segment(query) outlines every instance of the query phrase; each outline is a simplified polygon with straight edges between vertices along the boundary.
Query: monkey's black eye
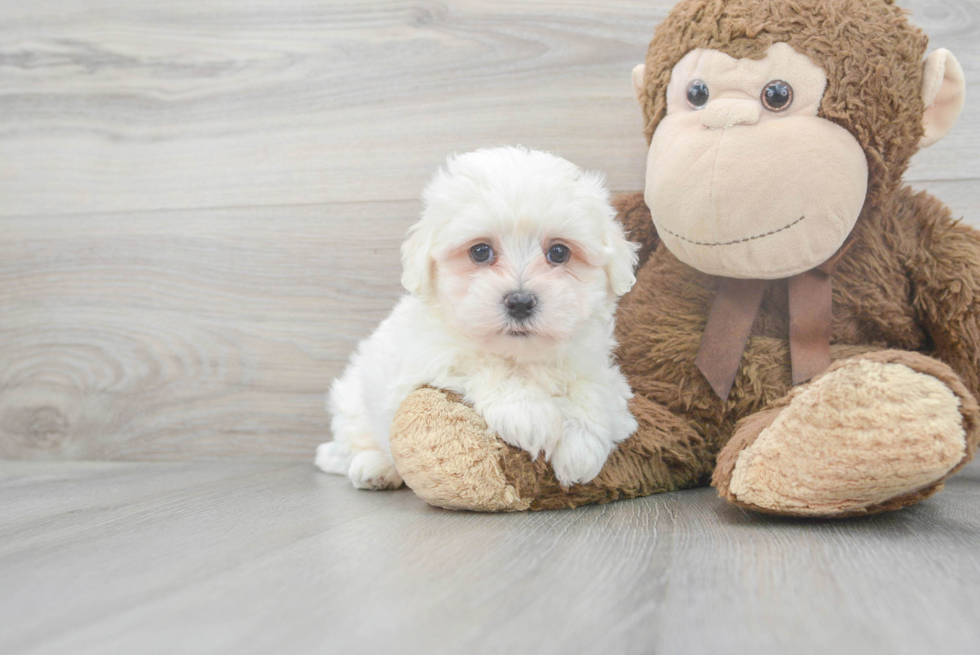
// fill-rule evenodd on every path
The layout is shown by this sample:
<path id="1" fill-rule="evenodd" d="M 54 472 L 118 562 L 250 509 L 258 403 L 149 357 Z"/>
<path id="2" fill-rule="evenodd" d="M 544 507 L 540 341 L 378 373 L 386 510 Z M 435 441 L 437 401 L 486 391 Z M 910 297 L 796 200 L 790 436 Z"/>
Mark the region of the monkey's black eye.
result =
<path id="1" fill-rule="evenodd" d="M 709 96 L 709 90 L 707 84 L 701 80 L 694 80 L 689 85 L 687 91 L 687 100 L 690 106 L 697 109 L 702 107 L 708 102 Z"/>
<path id="2" fill-rule="evenodd" d="M 761 99 L 762 103 L 766 109 L 775 112 L 786 110 L 792 104 L 793 96 L 793 88 L 787 83 L 780 80 L 775 80 L 768 83 L 766 87 L 762 90 Z"/>
<path id="3" fill-rule="evenodd" d="M 476 263 L 485 263 L 489 262 L 493 259 L 494 255 L 493 249 L 489 244 L 481 243 L 471 247 L 469 252 L 472 260 Z"/>
<path id="4" fill-rule="evenodd" d="M 569 259 L 571 252 L 567 246 L 560 244 L 554 244 L 549 249 L 547 255 L 547 260 L 553 264 L 561 264 L 565 262 Z"/>

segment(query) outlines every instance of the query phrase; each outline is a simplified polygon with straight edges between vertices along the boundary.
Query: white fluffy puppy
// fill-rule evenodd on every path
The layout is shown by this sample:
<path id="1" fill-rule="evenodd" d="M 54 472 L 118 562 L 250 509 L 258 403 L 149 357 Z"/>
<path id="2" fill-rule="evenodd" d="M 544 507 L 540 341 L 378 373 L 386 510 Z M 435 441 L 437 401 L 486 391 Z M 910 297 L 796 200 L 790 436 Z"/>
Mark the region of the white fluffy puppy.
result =
<path id="1" fill-rule="evenodd" d="M 550 461 L 559 481 L 566 485 L 589 481 L 598 474 L 615 445 L 633 433 L 637 425 L 628 408 L 631 389 L 612 358 L 616 300 L 634 284 L 635 245 L 626 240 L 600 175 L 583 172 L 568 161 L 543 152 L 505 146 L 452 157 L 423 192 L 424 210 L 402 248 L 404 296 L 375 332 L 359 346 L 343 375 L 333 383 L 328 402 L 334 439 L 317 447 L 316 464 L 325 471 L 347 475 L 356 487 L 372 489 L 395 488 L 403 484 L 389 453 L 389 430 L 396 410 L 409 393 L 425 384 L 459 393 L 504 441 Z"/>

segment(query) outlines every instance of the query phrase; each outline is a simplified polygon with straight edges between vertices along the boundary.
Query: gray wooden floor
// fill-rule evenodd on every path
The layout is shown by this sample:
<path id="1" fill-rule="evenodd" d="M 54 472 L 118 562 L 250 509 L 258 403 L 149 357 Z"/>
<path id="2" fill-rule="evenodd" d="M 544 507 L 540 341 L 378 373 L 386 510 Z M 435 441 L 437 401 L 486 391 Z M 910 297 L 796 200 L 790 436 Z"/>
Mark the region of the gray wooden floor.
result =
<path id="1" fill-rule="evenodd" d="M 1 462 L 0 467 L 0 653 L 38 653 L 442 653 L 749 653 L 976 654 L 980 638 L 980 462 L 953 479 L 943 494 L 907 511 L 852 522 L 789 521 L 748 514 L 721 503 L 710 489 L 693 490 L 577 510 L 511 515 L 456 513 L 428 507 L 409 491 L 357 492 L 342 478 L 316 473 L 308 463 L 83 463 Z"/>

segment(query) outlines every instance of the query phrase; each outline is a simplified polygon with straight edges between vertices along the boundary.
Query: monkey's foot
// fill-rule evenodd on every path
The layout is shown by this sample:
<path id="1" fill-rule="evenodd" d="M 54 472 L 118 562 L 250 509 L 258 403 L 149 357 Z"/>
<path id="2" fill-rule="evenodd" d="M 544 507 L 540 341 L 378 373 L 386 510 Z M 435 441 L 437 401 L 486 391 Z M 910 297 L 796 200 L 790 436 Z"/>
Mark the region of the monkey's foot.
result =
<path id="1" fill-rule="evenodd" d="M 508 446 L 493 434 L 479 415 L 452 394 L 432 388 L 422 388 L 412 393 L 396 414 L 391 431 L 391 452 L 398 471 L 406 483 L 417 495 L 430 504 L 448 509 L 464 509 L 493 512 L 526 510 L 530 505 L 506 479 L 501 464 L 501 456 Z"/>
<path id="2" fill-rule="evenodd" d="M 658 405 L 637 396 L 630 406 L 640 426 L 636 433 L 611 453 L 598 476 L 589 482 L 565 487 L 559 483 L 550 464 L 541 457 L 534 459 L 526 452 L 508 445 L 490 431 L 482 418 L 454 394 L 431 388 L 422 388 L 412 393 L 400 407 L 392 424 L 391 451 L 395 466 L 407 485 L 426 502 L 443 508 L 493 512 L 556 509 L 636 497 L 693 485 L 702 480 L 710 469 L 711 457 L 704 440 L 688 425 Z"/>
<path id="3" fill-rule="evenodd" d="M 825 374 L 796 389 L 768 409 L 742 420 L 720 455 L 712 481 L 722 497 L 744 508 L 785 515 L 835 517 L 868 514 L 912 505 L 942 489 L 945 480 L 973 456 L 980 433 L 980 413 L 975 399 L 948 365 L 914 352 L 882 351 L 837 362 Z"/>

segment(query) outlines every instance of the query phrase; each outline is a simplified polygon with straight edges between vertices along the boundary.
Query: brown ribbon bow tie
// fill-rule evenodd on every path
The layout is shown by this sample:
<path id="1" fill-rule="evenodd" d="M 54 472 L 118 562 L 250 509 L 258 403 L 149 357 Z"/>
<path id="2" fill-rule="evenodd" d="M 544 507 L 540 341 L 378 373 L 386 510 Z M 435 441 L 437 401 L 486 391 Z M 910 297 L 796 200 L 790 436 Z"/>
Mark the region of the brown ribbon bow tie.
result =
<path id="1" fill-rule="evenodd" d="M 766 280 L 750 279 L 720 278 L 717 294 L 711 308 L 695 362 L 717 395 L 724 401 L 728 398 L 738 371 L 741 359 L 763 296 Z M 794 386 L 806 381 L 829 368 L 832 312 L 832 289 L 831 278 L 838 263 L 850 245 L 849 241 L 828 261 L 814 269 L 789 278 L 790 350 Z"/>

